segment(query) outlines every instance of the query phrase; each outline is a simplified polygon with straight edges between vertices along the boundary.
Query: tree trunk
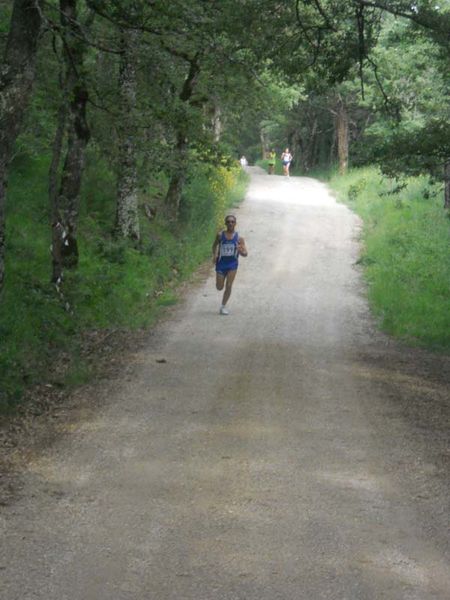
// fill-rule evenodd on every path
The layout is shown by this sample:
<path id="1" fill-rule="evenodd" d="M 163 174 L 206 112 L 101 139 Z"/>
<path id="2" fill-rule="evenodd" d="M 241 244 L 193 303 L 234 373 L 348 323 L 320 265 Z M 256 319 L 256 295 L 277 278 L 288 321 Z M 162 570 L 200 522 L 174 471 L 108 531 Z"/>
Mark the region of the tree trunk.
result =
<path id="1" fill-rule="evenodd" d="M 446 209 L 450 209 L 450 160 L 445 161 L 444 170 L 444 208 Z"/>
<path id="2" fill-rule="evenodd" d="M 176 220 L 179 213 L 183 189 L 186 179 L 188 156 L 188 143 L 187 139 L 182 132 L 179 132 L 176 146 L 177 164 L 171 178 L 167 194 L 165 199 L 168 215 L 171 220 Z"/>
<path id="3" fill-rule="evenodd" d="M 85 49 L 84 39 L 79 30 L 79 25 L 77 21 L 77 0 L 60 0 L 60 9 L 63 38 L 66 75 L 64 83 L 64 102 L 67 102 L 67 148 L 61 176 L 60 187 L 54 205 L 52 227 L 53 231 L 52 258 L 53 268 L 52 281 L 57 282 L 62 279 L 64 268 L 75 268 L 78 263 L 78 254 L 77 231 L 79 208 L 79 197 L 85 161 L 85 150 L 90 137 L 86 116 L 86 107 L 88 96 L 83 74 L 84 69 L 83 60 Z"/>
<path id="4" fill-rule="evenodd" d="M 336 154 L 336 127 L 334 127 L 330 143 L 328 157 L 328 165 L 330 168 L 334 166 Z"/>
<path id="5" fill-rule="evenodd" d="M 266 159 L 269 151 L 268 142 L 266 135 L 263 129 L 261 127 L 260 132 L 261 147 L 262 155 L 262 160 Z"/>
<path id="6" fill-rule="evenodd" d="M 339 169 L 340 174 L 343 175 L 347 172 L 348 166 L 349 140 L 349 121 L 347 112 L 341 97 L 339 100 L 336 116 L 336 134 L 338 151 Z"/>
<path id="7" fill-rule="evenodd" d="M 175 162 L 176 166 L 171 178 L 165 200 L 166 210 L 168 217 L 172 220 L 178 219 L 182 198 L 182 192 L 186 179 L 188 163 L 188 157 L 189 145 L 186 127 L 187 115 L 183 115 L 179 120 L 177 135 L 177 141 L 175 151 Z M 189 60 L 190 66 L 189 71 L 179 96 L 181 101 L 188 104 L 190 103 L 195 89 L 200 71 L 199 55 L 196 55 Z"/>
<path id="8" fill-rule="evenodd" d="M 8 37 L 3 58 L 3 63 L 0 68 L 0 292 L 3 285 L 5 273 L 4 265 L 5 247 L 5 228 L 6 194 L 8 167 L 11 160 L 15 141 L 19 132 L 25 111 L 29 101 L 35 76 L 35 64 L 38 40 L 41 27 L 41 19 L 37 0 L 15 0 L 13 8 Z"/>
<path id="9" fill-rule="evenodd" d="M 136 72 L 137 46 L 139 32 L 134 29 L 123 29 L 121 33 L 121 52 L 119 75 L 120 122 L 118 127 L 119 141 L 116 228 L 117 234 L 121 237 L 136 240 L 140 239 L 140 233 L 138 207 L 138 177 L 135 138 L 135 121 L 137 86 Z"/>
<path id="10" fill-rule="evenodd" d="M 61 221 L 59 213 L 58 182 L 58 177 L 67 120 L 67 104 L 63 101 L 59 107 L 57 125 L 52 151 L 52 159 L 49 171 L 49 196 L 51 211 L 52 241 L 52 255 L 53 273 L 52 280 L 57 282 L 62 272 L 55 276 L 55 269 L 57 265 L 62 265 L 63 258 L 62 253 L 63 245 L 59 242 L 63 233 L 61 230 Z"/>
<path id="11" fill-rule="evenodd" d="M 304 158 L 304 153 L 301 148 L 302 144 L 300 133 L 298 130 L 294 130 L 291 136 L 291 140 L 290 149 L 295 161 L 297 167 L 302 164 L 303 156 Z"/>
<path id="12" fill-rule="evenodd" d="M 219 104 L 214 100 L 214 112 L 212 120 L 213 132 L 213 138 L 215 143 L 219 143 L 221 138 L 222 130 L 222 112 Z"/>
<path id="13" fill-rule="evenodd" d="M 307 154 L 306 169 L 307 171 L 316 166 L 315 161 L 316 149 L 317 143 L 318 121 L 317 117 L 314 117 L 309 137 L 309 141 L 308 145 Z"/>

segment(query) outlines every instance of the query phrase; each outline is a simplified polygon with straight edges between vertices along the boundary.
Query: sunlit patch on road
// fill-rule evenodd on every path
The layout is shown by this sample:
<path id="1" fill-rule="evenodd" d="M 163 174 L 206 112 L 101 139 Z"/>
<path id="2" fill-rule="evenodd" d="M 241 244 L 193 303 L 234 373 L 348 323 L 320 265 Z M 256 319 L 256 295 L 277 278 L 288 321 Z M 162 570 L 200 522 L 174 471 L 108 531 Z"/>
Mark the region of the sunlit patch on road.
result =
<path id="1" fill-rule="evenodd" d="M 387 484 L 379 478 L 364 473 L 340 472 L 335 473 L 331 472 L 319 472 L 318 477 L 332 484 L 342 488 L 374 493 L 380 493 Z"/>

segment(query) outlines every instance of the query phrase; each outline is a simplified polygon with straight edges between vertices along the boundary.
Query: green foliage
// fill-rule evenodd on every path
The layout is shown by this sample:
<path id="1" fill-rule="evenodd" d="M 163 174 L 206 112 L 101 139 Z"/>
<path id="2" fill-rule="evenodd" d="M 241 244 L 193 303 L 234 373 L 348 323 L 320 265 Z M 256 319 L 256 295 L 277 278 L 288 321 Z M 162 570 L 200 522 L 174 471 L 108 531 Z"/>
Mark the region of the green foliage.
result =
<path id="1" fill-rule="evenodd" d="M 0 313 L 0 406 L 4 409 L 19 398 L 24 386 L 35 380 L 36 374 L 45 369 L 53 348 L 58 346 L 63 354 L 67 348 L 66 340 L 73 328 L 67 313 L 62 308 L 59 300 L 50 284 L 50 235 L 46 181 L 48 162 L 41 157 L 31 160 L 22 157 L 10 179 L 9 188 L 10 208 L 7 221 L 7 278 L 2 297 L 2 309 Z"/>
<path id="2" fill-rule="evenodd" d="M 281 139 L 290 147 L 305 173 L 318 167 L 330 167 L 337 158 L 336 125 L 337 105 L 342 102 L 350 124 L 349 139 L 350 163 L 356 165 L 378 163 L 387 174 L 430 174 L 442 180 L 443 165 L 449 158 L 448 128 L 450 111 L 448 42 L 450 30 L 450 2 L 435 3 L 425 0 L 412 4 L 406 1 L 367 4 L 361 0 L 350 1 L 324 0 L 319 3 L 303 0 L 295 4 L 297 11 L 291 5 L 292 19 L 286 26 L 286 38 L 270 60 L 293 81 L 302 83 L 303 95 L 290 110 L 285 110 L 278 122 L 277 130 L 268 132 L 269 140 L 277 145 Z"/>
<path id="3" fill-rule="evenodd" d="M 450 112 L 448 72 L 448 57 L 443 57 L 439 47 L 416 32 L 412 32 L 406 23 L 387 19 L 377 47 L 372 54 L 377 66 L 377 76 L 381 80 L 384 96 L 380 92 L 373 76 L 369 73 L 365 105 L 371 110 L 377 110 L 377 116 L 365 133 L 365 160 L 378 162 L 389 176 L 401 172 L 409 174 L 431 173 L 442 178 L 442 166 L 450 155 L 450 145 L 448 139 L 448 120 Z"/>
<path id="4" fill-rule="evenodd" d="M 142 242 L 137 246 L 112 238 L 115 202 L 115 191 L 111 172 L 91 148 L 89 165 L 84 183 L 82 215 L 80 225 L 80 264 L 76 272 L 67 271 L 61 298 L 50 283 L 50 230 L 46 179 L 49 161 L 47 156 L 28 158 L 22 156 L 14 168 L 10 182 L 10 206 L 8 212 L 8 247 L 7 278 L 0 315 L 0 413 L 15 409 L 25 387 L 35 383 L 51 383 L 55 385 L 68 385 L 83 381 L 89 376 L 88 367 L 79 359 L 80 333 L 89 330 L 144 327 L 152 323 L 161 309 L 176 302 L 176 286 L 209 256 L 216 225 L 217 209 L 223 210 L 243 199 L 247 178 L 240 168 L 227 169 L 199 166 L 193 168 L 185 192 L 189 209 L 181 230 L 174 232 L 164 220 L 160 211 L 152 222 L 147 220 L 142 209 Z M 156 206 L 167 183 L 162 176 L 155 175 L 141 199 L 141 206 L 146 203 Z"/>
<path id="5" fill-rule="evenodd" d="M 88 43 L 83 70 L 89 92 L 88 119 L 92 133 L 81 195 L 79 230 L 80 265 L 77 271 L 67 271 L 61 298 L 50 284 L 50 212 L 48 204 L 48 149 L 52 147 L 63 92 L 60 85 L 63 44 L 58 34 L 60 17 L 56 2 L 43 3 L 42 9 L 49 24 L 40 40 L 33 99 L 16 145 L 7 210 L 7 277 L 0 314 L 0 406 L 15 405 L 24 386 L 41 380 L 84 379 L 86 367 L 76 358 L 80 332 L 89 329 L 144 326 L 152 321 L 160 308 L 175 302 L 174 286 L 208 255 L 214 230 L 221 225 L 224 211 L 242 195 L 246 176 L 233 160 L 244 153 L 252 163 L 262 155 L 262 146 L 282 151 L 288 145 L 294 156 L 292 174 L 317 174 L 319 168 L 329 168 L 337 156 L 337 114 L 341 108 L 350 123 L 350 160 L 355 164 L 379 163 L 388 174 L 429 172 L 438 177 L 450 155 L 448 58 L 449 2 L 416 2 L 366 3 L 359 0 L 281 3 L 277 0 L 204 2 L 200 0 L 163 2 L 87 0 L 79 3 L 79 17 Z M 366 220 L 366 249 L 362 260 L 367 269 L 371 300 L 387 329 L 406 338 L 448 348 L 448 273 L 448 224 L 435 195 L 441 188 L 422 179 L 407 180 L 404 187 L 370 170 L 352 172 L 347 178 L 331 181 L 344 189 L 349 201 Z M 137 153 L 141 240 L 133 243 L 114 239 L 120 98 L 118 81 L 121 28 L 131 27 L 138 32 L 136 105 L 129 134 Z M 164 220 L 164 197 L 172 176 L 187 165 L 180 223 L 171 226 Z M 5 47 L 11 6 L 0 6 L 0 51 Z M 278 159 L 275 173 L 283 173 Z M 267 160 L 257 163 L 267 170 Z M 97 13 L 91 24 L 91 10 Z"/>
<path id="6" fill-rule="evenodd" d="M 440 204 L 441 185 L 431 184 L 426 177 L 408 178 L 401 182 L 383 177 L 375 168 L 354 169 L 345 177 L 333 176 L 329 184 L 339 193 L 339 198 L 348 203 L 364 220 L 364 247 L 361 259 L 369 286 L 369 298 L 374 311 L 386 331 L 409 342 L 448 351 L 450 347 L 450 264 L 449 256 L 450 222 Z"/>

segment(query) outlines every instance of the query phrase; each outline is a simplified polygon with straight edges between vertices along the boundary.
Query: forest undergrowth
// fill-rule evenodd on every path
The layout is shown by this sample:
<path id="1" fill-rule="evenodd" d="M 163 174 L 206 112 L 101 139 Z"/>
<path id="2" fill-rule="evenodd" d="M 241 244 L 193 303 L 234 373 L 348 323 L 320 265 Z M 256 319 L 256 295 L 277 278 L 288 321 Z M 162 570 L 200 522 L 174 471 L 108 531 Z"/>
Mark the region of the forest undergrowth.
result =
<path id="1" fill-rule="evenodd" d="M 177 286 L 190 275 L 209 255 L 214 233 L 222 221 L 226 209 L 240 202 L 244 197 L 248 177 L 238 166 L 230 168 L 197 164 L 190 171 L 184 193 L 183 215 L 176 227 L 164 218 L 163 204 L 168 182 L 163 175 L 154 177 L 140 196 L 141 238 L 139 244 L 117 239 L 113 234 L 116 189 L 113 175 L 99 157 L 91 156 L 84 180 L 82 210 L 79 227 L 80 260 L 78 269 L 67 272 L 59 295 L 51 282 L 51 238 L 47 180 L 49 157 L 43 156 L 24 157 L 16 163 L 10 177 L 7 234 L 8 251 L 7 278 L 3 292 L 0 322 L 0 414 L 12 414 L 21 403 L 24 391 L 35 384 L 46 384 L 60 388 L 88 381 L 91 369 L 81 358 L 83 334 L 90 331 L 119 329 L 130 330 L 147 327 L 153 323 L 163 307 L 177 302 Z"/>
<path id="2" fill-rule="evenodd" d="M 332 174 L 328 179 L 329 186 L 337 192 L 339 200 L 345 203 L 361 217 L 364 223 L 363 232 L 363 247 L 360 262 L 364 268 L 371 308 L 378 319 L 382 329 L 410 344 L 423 346 L 437 351 L 450 352 L 450 220 L 448 212 L 442 209 L 442 184 L 434 184 L 426 177 L 405 177 L 401 179 L 391 179 L 382 175 L 375 167 L 353 168 L 345 175 Z"/>

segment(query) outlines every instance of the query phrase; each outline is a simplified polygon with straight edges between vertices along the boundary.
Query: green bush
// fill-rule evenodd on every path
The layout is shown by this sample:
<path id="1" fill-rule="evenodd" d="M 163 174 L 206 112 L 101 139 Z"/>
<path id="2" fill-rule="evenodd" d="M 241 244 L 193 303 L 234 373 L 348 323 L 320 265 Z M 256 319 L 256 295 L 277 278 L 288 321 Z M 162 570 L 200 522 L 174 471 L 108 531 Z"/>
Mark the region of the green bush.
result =
<path id="1" fill-rule="evenodd" d="M 442 186 L 430 183 L 426 177 L 409 178 L 400 182 L 384 177 L 375 168 L 353 169 L 344 178 L 336 175 L 331 178 L 330 184 L 338 193 L 340 198 L 359 214 L 364 220 L 363 255 L 361 259 L 369 286 L 369 298 L 374 311 L 386 331 L 409 342 L 437 349 L 450 350 L 450 223 L 447 212 L 442 208 Z"/>
<path id="2" fill-rule="evenodd" d="M 131 329 L 147 326 L 153 322 L 161 308 L 176 302 L 174 288 L 180 280 L 189 276 L 197 266 L 209 256 L 219 213 L 243 198 L 248 179 L 240 168 L 215 168 L 198 165 L 192 168 L 183 201 L 185 212 L 181 226 L 177 232 L 166 222 L 160 209 L 154 221 L 149 221 L 142 210 L 142 239 L 138 245 L 114 239 L 115 190 L 114 179 L 106 165 L 91 151 L 90 164 L 85 175 L 79 229 L 80 262 L 76 271 L 66 271 L 62 297 L 50 282 L 51 271 L 50 236 L 47 182 L 49 159 L 45 156 L 23 159 L 15 167 L 10 178 L 7 220 L 7 277 L 0 306 L 0 413 L 14 410 L 27 386 L 41 382 L 48 382 L 62 385 L 78 381 L 86 369 L 79 359 L 80 334 L 85 330 L 118 328 Z M 165 175 L 156 175 L 142 193 L 141 202 L 159 208 L 167 186 Z M 69 366 L 64 369 L 54 367 L 62 362 Z"/>

